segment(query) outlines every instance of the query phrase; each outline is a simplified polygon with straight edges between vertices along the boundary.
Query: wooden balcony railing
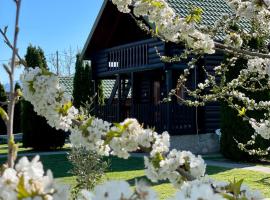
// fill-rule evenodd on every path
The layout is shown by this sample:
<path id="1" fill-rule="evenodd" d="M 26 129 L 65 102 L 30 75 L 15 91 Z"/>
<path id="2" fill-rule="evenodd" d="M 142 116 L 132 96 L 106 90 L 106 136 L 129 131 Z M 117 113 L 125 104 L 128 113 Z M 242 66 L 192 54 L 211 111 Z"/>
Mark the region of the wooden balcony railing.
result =
<path id="1" fill-rule="evenodd" d="M 95 70 L 94 70 L 97 75 L 107 74 L 111 74 L 115 72 L 130 70 L 141 70 L 146 68 L 157 67 L 163 67 L 165 63 L 162 63 L 160 59 L 160 55 L 164 55 L 165 48 L 165 44 L 161 41 L 156 39 L 150 39 L 118 46 L 100 51 L 95 54 L 92 59 L 92 63 Z"/>
<path id="2" fill-rule="evenodd" d="M 121 109 L 118 109 L 117 105 L 112 105 L 98 106 L 95 108 L 95 112 L 96 116 L 108 121 L 113 122 L 118 122 L 123 120 L 126 118 L 135 118 L 146 127 L 156 128 L 154 129 L 159 132 L 165 131 L 169 131 L 171 135 L 172 134 L 191 134 L 195 133 L 195 115 L 194 108 L 189 107 L 182 105 L 176 104 L 161 104 L 157 105 L 151 104 L 135 104 L 130 107 L 121 107 Z"/>

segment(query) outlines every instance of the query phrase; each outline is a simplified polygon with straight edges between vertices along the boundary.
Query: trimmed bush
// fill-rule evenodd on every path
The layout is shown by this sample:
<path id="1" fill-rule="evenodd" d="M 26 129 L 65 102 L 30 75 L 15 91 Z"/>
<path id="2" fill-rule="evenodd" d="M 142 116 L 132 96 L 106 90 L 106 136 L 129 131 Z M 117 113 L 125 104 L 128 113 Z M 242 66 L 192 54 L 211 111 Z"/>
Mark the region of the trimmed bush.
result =
<path id="1" fill-rule="evenodd" d="M 75 107 L 79 108 L 85 104 L 90 98 L 94 96 L 94 86 L 92 82 L 92 70 L 90 65 L 88 64 L 87 63 L 84 67 L 82 61 L 80 58 L 80 54 L 78 54 L 77 57 L 75 66 L 75 73 L 73 83 L 73 103 Z"/>
<path id="2" fill-rule="evenodd" d="M 67 134 L 63 131 L 59 131 L 53 128 L 48 125 L 45 118 L 37 115 L 34 111 L 33 107 L 30 103 L 26 101 L 22 101 L 22 121 L 23 143 L 23 147 L 31 147 L 35 149 L 41 150 L 45 150 L 63 147 L 65 140 Z M 30 45 L 27 49 L 27 52 L 25 58 L 28 67 L 34 67 L 41 66 L 41 68 L 47 69 L 46 59 L 44 55 L 43 50 L 39 47 L 34 47 Z"/>

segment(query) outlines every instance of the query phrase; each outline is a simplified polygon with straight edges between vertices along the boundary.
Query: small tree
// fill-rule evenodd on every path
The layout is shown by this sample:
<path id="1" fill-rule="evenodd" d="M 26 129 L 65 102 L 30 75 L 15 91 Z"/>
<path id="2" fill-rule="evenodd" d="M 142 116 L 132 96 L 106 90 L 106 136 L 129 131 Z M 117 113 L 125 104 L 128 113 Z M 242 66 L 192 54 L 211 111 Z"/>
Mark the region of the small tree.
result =
<path id="1" fill-rule="evenodd" d="M 78 108 L 79 107 L 82 105 L 83 99 L 82 93 L 81 89 L 84 83 L 82 82 L 83 80 L 83 76 L 84 70 L 82 60 L 80 58 L 80 54 L 77 54 L 76 59 L 75 69 L 75 73 L 73 83 L 73 101 L 74 106 Z"/>
<path id="2" fill-rule="evenodd" d="M 73 85 L 74 86 L 73 90 L 74 106 L 78 108 L 88 101 L 90 100 L 90 98 L 94 96 L 94 86 L 92 83 L 92 70 L 90 65 L 88 64 L 87 64 L 84 66 L 79 54 L 77 56 L 75 73 Z"/>
<path id="3" fill-rule="evenodd" d="M 98 104 L 100 105 L 104 105 L 105 103 L 104 90 L 103 86 L 103 82 L 101 81 L 99 81 L 98 84 Z"/>
<path id="4" fill-rule="evenodd" d="M 65 139 L 65 132 L 56 130 L 48 125 L 45 118 L 37 115 L 34 110 L 32 104 L 26 101 L 23 101 L 22 106 L 22 120 L 23 142 L 23 147 L 32 147 L 35 149 L 45 149 L 61 147 L 64 145 Z M 39 67 L 47 70 L 47 65 L 43 50 L 39 47 L 35 47 L 31 45 L 27 48 L 27 52 L 25 56 L 25 60 L 27 64 L 27 67 L 34 67 L 32 68 Z"/>

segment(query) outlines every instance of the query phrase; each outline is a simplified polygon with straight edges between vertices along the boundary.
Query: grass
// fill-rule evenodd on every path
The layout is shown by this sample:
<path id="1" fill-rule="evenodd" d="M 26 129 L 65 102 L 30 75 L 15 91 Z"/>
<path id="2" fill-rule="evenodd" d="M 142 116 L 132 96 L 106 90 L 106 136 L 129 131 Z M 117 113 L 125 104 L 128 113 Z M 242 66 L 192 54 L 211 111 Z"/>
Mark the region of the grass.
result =
<path id="1" fill-rule="evenodd" d="M 257 189 L 261 191 L 266 197 L 270 197 L 270 174 L 266 174 L 252 171 L 237 169 L 230 169 L 218 167 L 207 166 L 207 173 L 213 178 L 219 180 L 226 181 L 235 179 L 245 179 L 245 184 L 249 186 L 253 189 Z M 131 158 L 127 160 L 119 159 L 114 157 L 110 159 L 110 168 L 106 175 L 106 179 L 111 180 L 125 180 L 129 182 L 133 187 L 136 179 L 145 179 L 143 167 L 144 169 L 143 158 Z M 41 159 L 44 165 L 45 169 L 50 169 L 52 170 L 57 181 L 73 186 L 75 183 L 75 176 L 71 175 L 69 171 L 72 167 L 68 161 L 65 155 L 50 155 L 46 156 L 41 156 Z M 171 195 L 175 193 L 175 189 L 169 183 L 165 182 L 164 183 L 154 184 L 153 187 L 158 193 L 161 199 L 166 199 Z M 0 163 L 2 163 L 6 160 L 0 158 Z"/>
<path id="2" fill-rule="evenodd" d="M 39 153 L 31 148 L 24 148 L 22 145 L 22 143 L 17 143 L 19 147 L 18 149 L 18 153 Z M 0 155 L 7 155 L 8 149 L 8 145 L 6 144 L 0 144 Z M 70 149 L 69 145 L 67 144 L 65 144 L 63 148 L 55 149 L 50 151 L 69 151 Z"/>

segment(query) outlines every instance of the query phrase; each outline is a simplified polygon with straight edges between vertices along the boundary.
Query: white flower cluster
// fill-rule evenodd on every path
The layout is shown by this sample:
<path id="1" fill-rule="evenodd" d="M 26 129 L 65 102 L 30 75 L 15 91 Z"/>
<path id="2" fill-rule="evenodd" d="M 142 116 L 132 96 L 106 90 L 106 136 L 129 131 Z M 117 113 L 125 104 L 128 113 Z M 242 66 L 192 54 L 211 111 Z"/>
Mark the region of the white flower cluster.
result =
<path id="1" fill-rule="evenodd" d="M 270 121 L 268 120 L 263 120 L 259 122 L 258 122 L 254 119 L 251 118 L 249 121 L 249 122 L 254 129 L 256 133 L 260 135 L 265 139 L 270 139 Z"/>
<path id="2" fill-rule="evenodd" d="M 165 40 L 178 43 L 179 42 L 185 41 L 189 48 L 193 49 L 202 53 L 213 54 L 214 52 L 214 42 L 210 35 L 200 32 L 196 27 L 194 22 L 187 22 L 187 20 L 176 15 L 175 11 L 171 8 L 165 0 L 147 0 L 149 1 L 141 0 L 133 0 L 133 3 L 126 1 L 114 0 L 113 2 L 118 8 L 120 12 L 126 12 L 131 10 L 129 9 L 122 9 L 127 7 L 132 6 L 134 15 L 139 18 L 142 17 L 146 19 L 151 23 L 155 24 L 156 29 L 159 36 L 163 37 Z"/>
<path id="3" fill-rule="evenodd" d="M 225 200 L 225 198 L 223 198 L 222 194 L 219 194 L 214 191 L 212 186 L 210 183 L 198 180 L 195 180 L 195 181 L 184 183 L 180 190 L 177 192 L 174 198 L 171 199 L 174 200 L 200 200 Z"/>
<path id="4" fill-rule="evenodd" d="M 120 11 L 124 13 L 129 13 L 130 11 L 129 7 L 132 2 L 132 0 L 112 0 L 113 3 L 117 5 L 117 7 L 119 10 Z"/>
<path id="5" fill-rule="evenodd" d="M 270 75 L 270 59 L 256 58 L 252 59 L 249 59 L 248 62 L 247 66 L 248 71 L 254 73 L 259 73 L 257 74 L 261 77 L 265 77 L 265 75 Z"/>
<path id="6" fill-rule="evenodd" d="M 123 122 L 114 126 L 107 122 L 100 119 L 94 118 L 90 118 L 79 127 L 72 129 L 70 137 L 71 143 L 75 146 L 82 146 L 90 150 L 96 151 L 101 155 L 109 156 L 110 154 L 115 155 L 121 158 L 127 158 L 131 155 L 129 153 L 137 150 L 141 147 L 144 148 L 148 148 L 153 147 L 153 152 L 160 151 L 169 150 L 169 136 L 166 132 L 161 135 L 159 135 L 150 129 L 143 129 L 136 119 L 127 119 Z M 154 144 L 152 147 L 152 142 Z"/>
<path id="7" fill-rule="evenodd" d="M 109 181 L 104 184 L 96 187 L 93 192 L 90 192 L 86 190 L 81 191 L 81 194 L 79 199 L 78 200 L 109 200 L 129 200 L 133 199 L 142 200 L 156 200 L 158 199 L 157 195 L 155 191 L 148 187 L 142 182 L 137 182 L 136 184 L 135 191 L 132 191 L 129 184 L 127 182 L 123 181 Z"/>
<path id="8" fill-rule="evenodd" d="M 58 77 L 53 74 L 48 72 L 44 72 L 38 67 L 35 68 L 31 68 L 25 71 L 21 76 L 23 91 L 24 99 L 30 102 L 34 105 L 34 109 L 39 115 L 44 116 L 47 120 L 49 125 L 58 129 L 62 129 L 67 131 L 70 127 L 72 123 L 72 118 L 73 120 L 78 112 L 76 108 L 71 105 L 69 107 L 69 103 L 71 103 L 71 97 L 63 91 L 65 91 L 64 86 L 60 86 Z"/>
<path id="9" fill-rule="evenodd" d="M 231 183 L 215 181 L 206 177 L 199 180 L 195 180 L 190 182 L 186 182 L 182 185 L 180 190 L 176 193 L 175 197 L 170 200 L 177 200 L 181 199 L 186 200 L 215 200 L 236 199 L 256 200 L 260 200 L 264 199 L 258 191 L 253 191 L 251 190 L 246 186 L 242 184 L 241 185 L 239 193 L 240 194 L 236 194 L 231 191 L 228 191 L 229 186 L 230 184 L 231 189 L 233 188 L 237 188 L 237 183 L 234 185 Z M 226 193 L 226 198 L 225 196 Z"/>
<path id="10" fill-rule="evenodd" d="M 260 28 L 260 29 L 269 34 L 270 28 L 270 12 L 269 8 L 270 8 L 269 0 L 263 0 L 259 1 L 253 0 L 227 0 L 228 4 L 235 10 L 237 15 L 248 19 L 252 19 L 255 22 L 257 22 L 257 24 Z"/>
<path id="11" fill-rule="evenodd" d="M 16 163 L 15 169 L 11 168 L 5 169 L 0 177 L 0 199 L 9 200 L 15 200 L 19 199 L 26 200 L 68 200 L 68 188 L 64 186 L 57 185 L 54 180 L 51 171 L 48 171 L 46 175 L 45 175 L 42 164 L 39 160 L 39 158 L 37 155 L 31 162 L 25 157 L 21 158 L 17 164 Z"/>
<path id="12" fill-rule="evenodd" d="M 205 164 L 203 159 L 199 156 L 197 157 L 190 152 L 186 151 L 179 151 L 175 150 L 170 151 L 168 155 L 164 157 L 160 154 L 157 153 L 156 155 L 149 158 L 145 157 L 145 164 L 146 168 L 145 172 L 148 178 L 154 182 L 158 182 L 160 180 L 164 180 L 168 179 L 174 186 L 179 188 L 186 180 L 182 173 L 185 173 L 192 177 L 192 179 L 203 177 L 205 173 L 206 168 L 206 164 Z"/>
<path id="13" fill-rule="evenodd" d="M 236 33 L 229 33 L 231 34 L 227 34 L 224 39 L 224 43 L 227 45 L 232 46 L 238 48 L 240 48 L 242 46 L 243 42 L 243 41 L 240 35 Z"/>
<path id="14" fill-rule="evenodd" d="M 84 147 L 89 150 L 94 151 L 101 155 L 108 156 L 109 156 L 110 149 L 107 143 L 106 145 L 104 139 L 107 133 L 109 132 L 111 124 L 101 119 L 91 117 L 86 121 L 79 127 L 76 127 L 72 129 L 71 130 L 70 140 L 72 145 L 75 147 Z"/>
<path id="15" fill-rule="evenodd" d="M 208 178 L 204 178 L 202 179 L 184 183 L 178 191 L 174 197 L 170 198 L 170 200 L 218 200 L 235 199 L 258 200 L 263 200 L 263 198 L 258 191 L 253 191 L 244 185 L 241 185 L 239 193 L 235 193 L 237 190 L 237 184 L 233 185 L 232 183 L 220 182 L 214 181 Z M 110 181 L 96 187 L 93 192 L 82 190 L 80 196 L 78 200 L 129 200 L 135 199 L 140 200 L 157 200 L 159 199 L 155 191 L 150 188 L 142 181 L 136 182 L 135 191 L 132 191 L 129 184 L 123 181 Z M 229 185 L 236 191 L 228 191 Z"/>

